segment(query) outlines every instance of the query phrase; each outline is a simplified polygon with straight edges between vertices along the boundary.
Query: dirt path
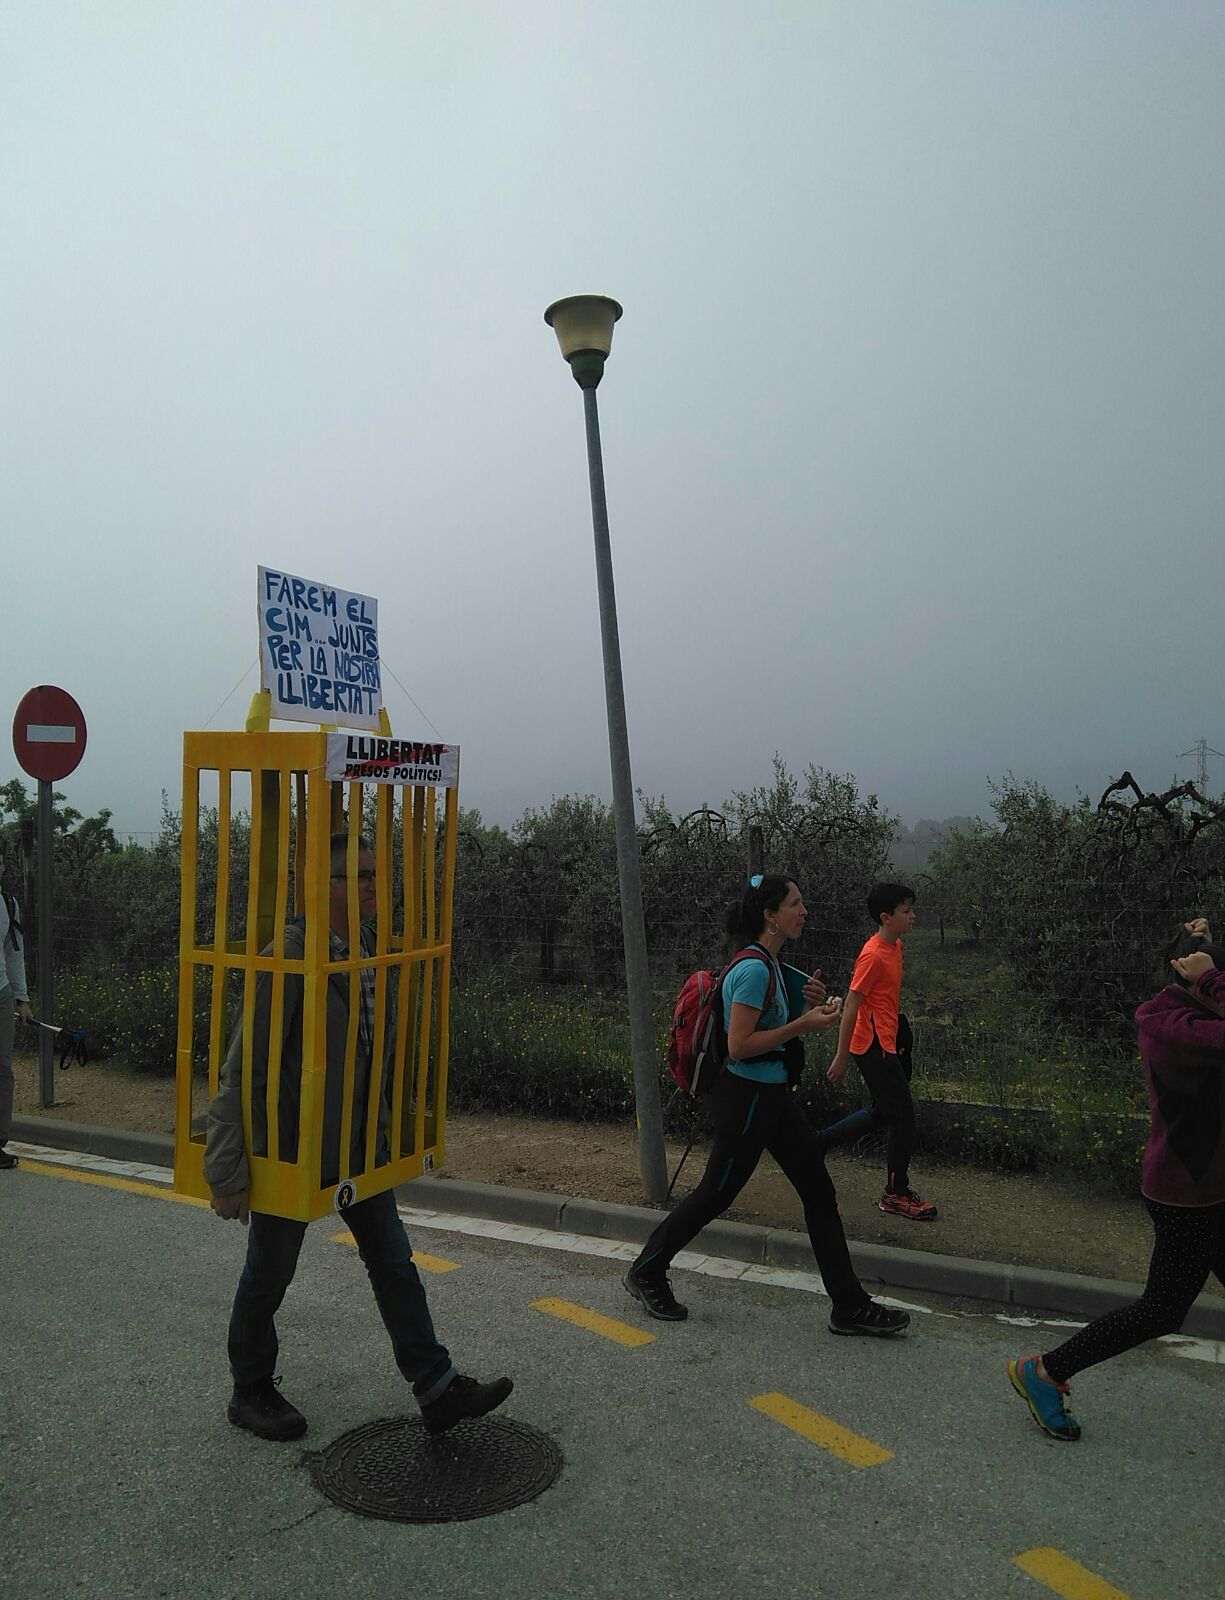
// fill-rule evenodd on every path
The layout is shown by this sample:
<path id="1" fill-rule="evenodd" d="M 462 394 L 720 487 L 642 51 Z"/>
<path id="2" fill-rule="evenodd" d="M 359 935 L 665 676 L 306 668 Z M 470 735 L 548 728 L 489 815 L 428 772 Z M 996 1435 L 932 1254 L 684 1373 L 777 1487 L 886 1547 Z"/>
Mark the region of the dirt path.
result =
<path id="1" fill-rule="evenodd" d="M 1046 1267 L 1111 1278 L 1144 1279 L 1151 1235 L 1140 1201 L 1099 1195 L 1031 1175 L 988 1172 L 972 1168 L 916 1164 L 916 1183 L 942 1210 L 936 1223 L 917 1224 L 883 1216 L 876 1207 L 882 1181 L 880 1159 L 834 1153 L 829 1162 L 851 1238 L 975 1258 Z M 513 1116 L 471 1115 L 450 1118 L 445 1176 L 632 1204 L 641 1203 L 633 1128 L 618 1124 L 575 1124 Z M 57 1105 L 45 1111 L 38 1104 L 36 1063 L 18 1057 L 16 1113 L 169 1135 L 174 1131 L 173 1083 L 98 1064 L 57 1073 Z M 802 1216 L 793 1192 L 768 1157 L 729 1214 L 733 1219 L 802 1228 Z M 682 1192 L 700 1173 L 701 1150 L 694 1149 L 679 1184 Z M 683 1146 L 669 1146 L 669 1169 L 673 1171 Z M 197 1088 L 193 1112 L 203 1110 L 204 1094 Z"/>

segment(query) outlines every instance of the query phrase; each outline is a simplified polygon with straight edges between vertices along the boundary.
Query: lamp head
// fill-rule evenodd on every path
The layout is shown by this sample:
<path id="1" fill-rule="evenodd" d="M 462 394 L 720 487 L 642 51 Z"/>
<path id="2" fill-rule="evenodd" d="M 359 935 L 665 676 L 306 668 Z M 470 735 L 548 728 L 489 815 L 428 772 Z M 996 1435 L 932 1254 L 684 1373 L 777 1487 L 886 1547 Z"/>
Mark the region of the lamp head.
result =
<path id="1" fill-rule="evenodd" d="M 577 382 L 584 388 L 596 388 L 603 374 L 604 364 L 610 352 L 614 325 L 623 313 L 621 305 L 610 297 L 595 295 L 580 295 L 559 300 L 548 307 L 543 318 L 554 330 L 563 356 L 568 363 Z"/>

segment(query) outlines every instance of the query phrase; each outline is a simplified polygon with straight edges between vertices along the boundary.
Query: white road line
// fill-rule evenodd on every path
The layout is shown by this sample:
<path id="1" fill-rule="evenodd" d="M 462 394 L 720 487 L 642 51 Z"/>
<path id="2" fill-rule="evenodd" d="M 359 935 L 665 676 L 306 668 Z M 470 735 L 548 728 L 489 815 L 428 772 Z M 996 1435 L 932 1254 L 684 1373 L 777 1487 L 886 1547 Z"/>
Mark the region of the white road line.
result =
<path id="1" fill-rule="evenodd" d="M 1085 1321 L 1054 1319 L 1045 1319 L 1031 1316 L 996 1313 L 994 1319 L 1003 1323 L 1023 1327 L 1046 1327 L 1079 1329 L 1088 1325 Z"/>

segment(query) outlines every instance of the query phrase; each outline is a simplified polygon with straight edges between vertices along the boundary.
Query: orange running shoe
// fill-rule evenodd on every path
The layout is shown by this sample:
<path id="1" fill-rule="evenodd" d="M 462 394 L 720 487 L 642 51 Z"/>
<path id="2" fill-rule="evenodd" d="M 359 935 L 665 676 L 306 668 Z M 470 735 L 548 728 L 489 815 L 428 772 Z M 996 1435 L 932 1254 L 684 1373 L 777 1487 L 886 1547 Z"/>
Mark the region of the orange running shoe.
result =
<path id="1" fill-rule="evenodd" d="M 914 1220 L 934 1220 L 938 1214 L 936 1205 L 923 1199 L 911 1189 L 896 1193 L 885 1191 L 879 1203 L 879 1209 L 885 1214 L 901 1216 Z"/>

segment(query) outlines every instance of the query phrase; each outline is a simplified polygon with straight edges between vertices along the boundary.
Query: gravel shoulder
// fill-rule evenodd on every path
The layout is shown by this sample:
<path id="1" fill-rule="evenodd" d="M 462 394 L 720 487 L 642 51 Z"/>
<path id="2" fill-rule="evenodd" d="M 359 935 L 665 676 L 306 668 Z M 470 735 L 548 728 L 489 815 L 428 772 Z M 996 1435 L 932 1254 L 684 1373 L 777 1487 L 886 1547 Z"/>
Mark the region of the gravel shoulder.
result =
<path id="1" fill-rule="evenodd" d="M 913 1181 L 941 1210 L 932 1223 L 913 1223 L 885 1216 L 877 1209 L 883 1165 L 871 1151 L 861 1154 L 834 1153 L 829 1160 L 848 1234 L 854 1239 L 1018 1265 L 1051 1268 L 1113 1279 L 1144 1280 L 1152 1235 L 1139 1198 L 1122 1198 L 1031 1174 L 1003 1173 L 916 1161 Z M 582 1124 L 504 1115 L 454 1115 L 448 1121 L 447 1159 L 442 1176 L 629 1204 L 641 1204 L 634 1130 L 629 1124 Z M 167 1135 L 174 1133 L 174 1084 L 99 1062 L 56 1073 L 56 1105 L 39 1107 L 36 1059 L 17 1056 L 16 1113 Z M 731 1219 L 802 1229 L 802 1213 L 793 1191 L 768 1157 L 728 1214 Z M 704 1152 L 697 1146 L 689 1156 L 677 1189 L 682 1192 L 698 1179 Z M 669 1171 L 674 1171 L 684 1145 L 668 1145 Z M 202 1086 L 197 1085 L 192 1112 L 202 1112 L 207 1098 Z"/>

